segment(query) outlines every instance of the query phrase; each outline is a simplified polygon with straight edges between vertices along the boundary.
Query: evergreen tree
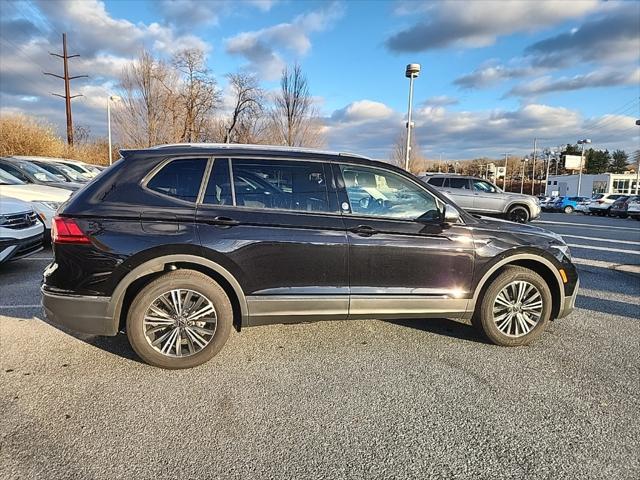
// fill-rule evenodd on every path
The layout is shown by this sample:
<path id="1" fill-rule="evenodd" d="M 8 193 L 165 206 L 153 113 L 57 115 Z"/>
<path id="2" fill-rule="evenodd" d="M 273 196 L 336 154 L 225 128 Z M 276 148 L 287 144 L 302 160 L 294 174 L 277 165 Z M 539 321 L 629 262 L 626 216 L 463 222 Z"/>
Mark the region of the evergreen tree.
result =
<path id="1" fill-rule="evenodd" d="M 617 149 L 613 152 L 612 156 L 612 160 L 610 166 L 610 171 L 613 173 L 624 173 L 628 166 L 628 155 L 625 151 Z"/>
<path id="2" fill-rule="evenodd" d="M 611 158 L 608 150 L 602 151 L 591 148 L 585 152 L 585 173 L 592 174 L 605 173 L 609 167 L 610 159 Z"/>

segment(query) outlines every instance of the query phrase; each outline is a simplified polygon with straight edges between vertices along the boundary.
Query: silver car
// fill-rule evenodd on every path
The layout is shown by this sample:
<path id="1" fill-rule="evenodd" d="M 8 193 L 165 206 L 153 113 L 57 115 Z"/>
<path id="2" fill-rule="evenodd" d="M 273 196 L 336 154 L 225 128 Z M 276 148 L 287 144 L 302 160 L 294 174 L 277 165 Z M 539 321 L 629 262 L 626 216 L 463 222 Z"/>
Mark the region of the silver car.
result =
<path id="1" fill-rule="evenodd" d="M 541 210 L 538 197 L 515 193 L 507 193 L 488 181 L 480 178 L 468 176 L 445 174 L 434 175 L 422 177 L 422 180 L 438 189 L 460 206 L 469 212 L 502 216 L 508 220 L 520 223 L 525 223 L 540 216 Z"/>

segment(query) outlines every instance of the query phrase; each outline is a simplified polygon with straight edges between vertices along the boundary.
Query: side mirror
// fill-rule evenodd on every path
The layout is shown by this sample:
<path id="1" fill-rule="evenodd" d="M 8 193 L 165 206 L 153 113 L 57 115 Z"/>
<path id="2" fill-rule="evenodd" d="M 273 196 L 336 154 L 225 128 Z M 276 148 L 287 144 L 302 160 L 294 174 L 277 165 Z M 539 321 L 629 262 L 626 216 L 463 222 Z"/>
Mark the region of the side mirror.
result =
<path id="1" fill-rule="evenodd" d="M 448 204 L 444 206 L 443 224 L 454 224 L 460 222 L 460 212 L 454 207 Z"/>

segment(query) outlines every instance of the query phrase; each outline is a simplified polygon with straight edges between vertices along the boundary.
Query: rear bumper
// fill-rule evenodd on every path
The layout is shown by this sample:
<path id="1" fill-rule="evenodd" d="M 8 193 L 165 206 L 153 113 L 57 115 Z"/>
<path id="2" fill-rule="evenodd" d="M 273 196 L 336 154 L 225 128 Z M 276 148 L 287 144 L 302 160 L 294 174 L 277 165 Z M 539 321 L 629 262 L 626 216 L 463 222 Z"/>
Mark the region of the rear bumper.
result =
<path id="1" fill-rule="evenodd" d="M 563 318 L 567 316 L 574 310 L 575 306 L 576 299 L 578 294 L 580 281 L 578 279 L 576 284 L 574 290 L 573 294 L 565 297 L 564 302 L 559 311 L 558 318 Z"/>
<path id="2" fill-rule="evenodd" d="M 118 331 L 118 323 L 109 312 L 110 297 L 80 296 L 56 294 L 42 290 L 42 303 L 47 319 L 52 323 L 63 327 L 75 332 L 89 334 L 114 336 Z"/>

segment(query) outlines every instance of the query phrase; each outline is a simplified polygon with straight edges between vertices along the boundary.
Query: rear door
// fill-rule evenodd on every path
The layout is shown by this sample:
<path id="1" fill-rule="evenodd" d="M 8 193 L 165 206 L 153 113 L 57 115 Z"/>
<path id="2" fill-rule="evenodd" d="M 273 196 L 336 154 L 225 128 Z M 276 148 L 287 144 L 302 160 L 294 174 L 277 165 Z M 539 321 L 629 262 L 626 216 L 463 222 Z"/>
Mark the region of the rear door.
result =
<path id="1" fill-rule="evenodd" d="M 197 221 L 204 254 L 229 270 L 241 284 L 247 300 L 251 324 L 289 321 L 293 322 L 326 319 L 345 319 L 348 309 L 347 241 L 343 222 L 338 208 L 336 192 L 329 165 L 319 161 L 281 160 L 254 158 L 216 158 L 211 168 L 208 184 L 197 210 Z"/>
<path id="2" fill-rule="evenodd" d="M 471 187 L 470 179 L 463 177 L 452 176 L 445 179 L 442 189 L 446 195 L 454 200 L 454 202 L 464 209 L 473 211 L 474 207 L 474 196 Z"/>
<path id="3" fill-rule="evenodd" d="M 422 186 L 399 174 L 385 169 L 361 165 L 341 164 L 334 167 L 340 188 L 339 195 L 349 242 L 349 264 L 351 299 L 349 313 L 350 318 L 367 317 L 372 318 L 446 315 L 455 316 L 465 310 L 468 297 L 471 293 L 474 251 L 470 231 L 463 225 L 443 226 L 441 220 L 443 203 Z"/>

